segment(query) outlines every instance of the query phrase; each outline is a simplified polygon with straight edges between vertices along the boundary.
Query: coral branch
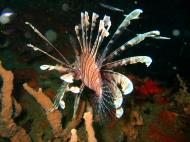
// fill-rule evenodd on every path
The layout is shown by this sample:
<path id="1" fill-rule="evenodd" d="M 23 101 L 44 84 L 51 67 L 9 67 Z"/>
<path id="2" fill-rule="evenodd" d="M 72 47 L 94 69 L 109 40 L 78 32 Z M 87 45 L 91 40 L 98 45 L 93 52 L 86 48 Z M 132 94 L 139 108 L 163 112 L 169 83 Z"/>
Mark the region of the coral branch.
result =
<path id="1" fill-rule="evenodd" d="M 72 129 L 71 132 L 71 137 L 70 142 L 77 142 L 78 137 L 77 136 L 77 130 L 76 129 Z"/>
<path id="2" fill-rule="evenodd" d="M 81 121 L 85 108 L 85 101 L 83 101 L 81 100 L 78 110 L 76 117 L 71 120 L 72 121 L 68 123 L 67 127 L 63 130 L 64 139 L 65 141 L 70 137 L 68 137 L 72 129 L 76 128 L 77 126 Z"/>
<path id="3" fill-rule="evenodd" d="M 13 117 L 15 118 L 19 116 L 22 110 L 22 108 L 20 104 L 16 101 L 17 100 L 13 98 L 13 103 L 15 110 Z"/>
<path id="4" fill-rule="evenodd" d="M 94 130 L 92 126 L 93 118 L 92 120 L 93 117 L 91 112 L 88 112 L 84 113 L 83 119 L 84 118 L 85 119 L 85 123 L 86 129 L 88 136 L 88 142 L 97 142 L 96 137 L 95 139 L 95 134 Z"/>
<path id="5" fill-rule="evenodd" d="M 53 133 L 55 137 L 59 137 L 61 136 L 62 128 L 61 122 L 62 116 L 61 112 L 60 112 L 57 110 L 55 110 L 51 112 L 48 111 L 46 111 L 51 109 L 53 105 L 52 101 L 43 93 L 41 88 L 40 87 L 38 91 L 36 91 L 25 83 L 26 84 L 23 84 L 24 89 L 31 95 L 36 99 L 36 100 L 42 107 L 46 112 L 47 118 L 51 126 Z"/>
<path id="6" fill-rule="evenodd" d="M 14 77 L 12 72 L 4 69 L 0 63 L 0 75 L 2 78 L 3 82 L 2 91 L 1 89 L 2 94 L 1 99 L 2 97 L 1 102 L 0 125 L 1 127 L 0 132 L 0 136 L 10 138 L 11 140 L 12 141 L 29 142 L 31 141 L 30 138 L 23 128 L 22 128 L 18 126 L 14 122 L 12 118 L 12 114 L 13 110 L 12 106 L 13 102 L 12 96 L 11 96 L 13 88 L 13 79 Z"/>

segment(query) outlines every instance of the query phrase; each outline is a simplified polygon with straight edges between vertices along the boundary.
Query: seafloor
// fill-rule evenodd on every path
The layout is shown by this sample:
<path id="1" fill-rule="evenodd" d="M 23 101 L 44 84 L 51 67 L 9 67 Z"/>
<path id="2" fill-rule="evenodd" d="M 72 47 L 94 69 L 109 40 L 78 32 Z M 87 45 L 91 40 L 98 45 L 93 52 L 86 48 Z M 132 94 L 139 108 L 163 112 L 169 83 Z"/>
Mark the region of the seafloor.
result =
<path id="1" fill-rule="evenodd" d="M 189 68 L 190 52 L 189 48 L 190 30 L 188 6 L 184 1 L 176 0 L 172 1 L 168 0 L 155 1 L 127 0 L 121 0 L 117 1 L 109 0 L 38 0 L 0 0 L 0 60 L 1 64 L 0 69 L 0 142 L 17 141 L 51 142 L 68 141 L 77 141 L 81 142 L 85 141 L 114 142 L 190 142 L 190 111 Z M 100 122 L 99 118 L 94 115 L 92 126 L 86 127 L 92 123 L 83 118 L 84 113 L 89 110 L 85 108 L 94 100 L 89 101 L 87 93 L 93 93 L 88 89 L 84 94 L 80 103 L 76 118 L 72 118 L 75 94 L 69 92 L 64 99 L 66 108 L 63 110 L 60 108 L 51 114 L 45 109 L 51 106 L 56 94 L 62 83 L 59 78 L 60 74 L 55 71 L 44 71 L 40 70 L 40 65 L 45 64 L 50 64 L 55 65 L 56 63 L 47 56 L 37 52 L 26 46 L 29 43 L 36 45 L 47 52 L 56 57 L 60 56 L 30 28 L 25 22 L 27 21 L 31 23 L 40 30 L 67 59 L 72 63 L 74 52 L 70 41 L 70 37 L 76 38 L 74 31 L 74 26 L 80 22 L 80 11 L 86 11 L 99 13 L 102 18 L 105 14 L 110 16 L 112 21 L 111 35 L 117 27 L 124 17 L 123 14 L 127 14 L 137 8 L 141 8 L 144 12 L 139 19 L 132 22 L 120 39 L 116 41 L 112 51 L 126 41 L 140 33 L 156 29 L 160 31 L 163 36 L 170 37 L 170 40 L 162 40 L 148 39 L 130 49 L 123 52 L 117 59 L 140 55 L 146 55 L 151 57 L 153 61 L 149 68 L 142 64 L 138 64 L 115 68 L 116 70 L 125 75 L 133 82 L 134 88 L 131 94 L 125 96 L 122 105 L 124 109 L 123 116 L 119 119 L 106 118 Z M 101 6 L 100 3 L 102 3 L 122 9 L 124 13 L 119 11 Z M 13 14 L 7 21 L 3 21 L 2 17 L 7 11 Z M 70 129 L 76 129 L 78 139 L 70 138 L 75 134 Z"/>

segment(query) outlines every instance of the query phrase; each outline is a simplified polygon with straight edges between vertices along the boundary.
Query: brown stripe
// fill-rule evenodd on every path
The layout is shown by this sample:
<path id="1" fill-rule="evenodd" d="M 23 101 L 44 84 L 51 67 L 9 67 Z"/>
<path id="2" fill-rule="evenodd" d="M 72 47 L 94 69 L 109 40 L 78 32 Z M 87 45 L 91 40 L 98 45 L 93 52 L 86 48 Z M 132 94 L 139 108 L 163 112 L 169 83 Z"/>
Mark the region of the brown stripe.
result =
<path id="1" fill-rule="evenodd" d="M 87 85 L 91 88 L 91 82 L 90 84 L 89 79 L 91 76 L 89 76 L 89 71 L 92 71 L 93 69 L 94 68 L 90 68 L 89 65 L 91 66 L 93 63 L 93 59 L 89 54 L 88 57 L 86 61 L 86 63 L 84 69 L 84 76 L 85 74 L 84 79 Z"/>

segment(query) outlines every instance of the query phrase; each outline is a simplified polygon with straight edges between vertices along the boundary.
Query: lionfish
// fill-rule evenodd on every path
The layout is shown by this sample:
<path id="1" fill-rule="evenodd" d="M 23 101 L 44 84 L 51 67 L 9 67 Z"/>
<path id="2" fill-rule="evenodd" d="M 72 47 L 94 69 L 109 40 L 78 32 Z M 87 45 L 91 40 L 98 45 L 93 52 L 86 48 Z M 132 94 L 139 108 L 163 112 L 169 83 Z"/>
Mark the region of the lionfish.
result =
<path id="1" fill-rule="evenodd" d="M 74 63 L 70 63 L 35 27 L 28 22 L 26 22 L 33 30 L 53 48 L 59 53 L 63 60 L 60 60 L 39 48 L 31 44 L 27 44 L 27 46 L 32 48 L 34 51 L 38 51 L 43 53 L 47 55 L 51 58 L 59 63 L 59 65 L 42 65 L 39 67 L 43 70 L 56 70 L 61 73 L 60 79 L 64 82 L 60 88 L 60 89 L 55 97 L 54 103 L 52 107 L 49 111 L 52 111 L 60 106 L 63 110 L 65 107 L 65 103 L 63 99 L 66 92 L 70 91 L 77 94 L 75 98 L 74 105 L 74 110 L 73 117 L 75 117 L 79 103 L 81 95 L 85 86 L 90 89 L 95 93 L 91 95 L 93 100 L 94 104 L 93 110 L 98 112 L 100 115 L 104 115 L 111 114 L 116 118 L 120 118 L 122 116 L 123 112 L 122 104 L 123 100 L 123 96 L 131 93 L 133 89 L 133 85 L 129 78 L 122 74 L 117 72 L 113 71 L 114 68 L 130 64 L 140 63 L 144 63 L 147 67 L 151 64 L 152 60 L 149 56 L 140 56 L 130 57 L 114 61 L 112 61 L 115 57 L 128 48 L 138 44 L 146 38 L 167 39 L 166 37 L 159 36 L 160 32 L 156 30 L 143 33 L 139 34 L 122 45 L 112 52 L 108 54 L 108 51 L 121 34 L 127 29 L 132 20 L 139 18 L 139 15 L 143 12 L 141 9 L 137 9 L 125 16 L 125 17 L 111 38 L 106 46 L 101 53 L 98 52 L 101 45 L 104 39 L 109 36 L 109 30 L 111 26 L 111 21 L 109 16 L 105 15 L 102 20 L 99 20 L 99 26 L 97 26 L 98 20 L 99 15 L 93 12 L 92 14 L 91 23 L 90 22 L 88 12 L 81 12 L 81 23 L 75 26 L 76 37 L 77 37 L 80 47 L 79 49 L 74 45 L 75 59 L 76 59 Z M 80 87 L 75 86 L 69 87 L 75 80 L 81 80 L 82 84 L 81 83 Z M 94 35 L 97 31 L 97 33 L 94 37 Z"/>

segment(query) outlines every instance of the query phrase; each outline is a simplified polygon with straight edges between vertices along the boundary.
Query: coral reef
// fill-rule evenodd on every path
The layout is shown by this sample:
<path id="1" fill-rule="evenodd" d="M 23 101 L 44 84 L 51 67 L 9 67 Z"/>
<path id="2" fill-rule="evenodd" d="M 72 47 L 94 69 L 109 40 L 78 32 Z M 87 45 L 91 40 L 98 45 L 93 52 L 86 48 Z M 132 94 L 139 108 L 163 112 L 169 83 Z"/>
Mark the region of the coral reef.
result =
<path id="1" fill-rule="evenodd" d="M 48 120 L 50 124 L 54 135 L 54 139 L 59 140 L 63 140 L 65 141 L 71 138 L 70 142 L 71 141 L 76 141 L 77 137 L 76 138 L 76 133 L 75 129 L 76 127 L 80 122 L 82 118 L 85 106 L 85 104 L 83 101 L 80 105 L 80 108 L 77 114 L 77 116 L 70 121 L 65 129 L 62 128 L 62 121 L 61 123 L 62 116 L 61 112 L 59 110 L 49 111 L 50 109 L 53 105 L 52 101 L 43 93 L 41 88 L 37 91 L 36 91 L 25 83 L 23 86 L 26 91 L 33 96 L 42 107 L 46 113 L 47 119 Z M 92 126 L 89 125 L 93 125 L 88 123 L 91 119 L 92 122 L 92 115 L 90 120 L 89 117 L 90 113 L 87 117 L 88 118 L 87 127 L 87 128 L 91 127 L 90 132 L 91 133 L 92 131 Z M 88 128 L 87 130 L 87 131 L 89 135 L 89 130 Z M 91 142 L 91 139 L 89 139 L 89 142 Z M 85 117 L 86 115 L 84 114 L 84 118 Z M 71 136 L 70 134 L 71 131 Z"/>
<path id="2" fill-rule="evenodd" d="M 29 86 L 25 83 L 26 84 L 23 84 L 24 89 L 36 99 L 37 101 L 42 107 L 45 111 L 47 116 L 47 118 L 51 126 L 53 133 L 55 137 L 59 137 L 61 135 L 62 129 L 61 120 L 62 116 L 61 112 L 60 112 L 57 110 L 50 112 L 48 111 L 52 106 L 53 105 L 50 99 L 43 93 L 41 88 L 40 87 L 38 91 L 36 91 Z"/>
<path id="3" fill-rule="evenodd" d="M 92 122 L 97 141 L 104 142 L 185 142 L 189 142 L 190 138 L 190 107 L 189 70 L 190 48 L 188 48 L 190 35 L 187 20 L 189 17 L 187 5 L 184 1 L 172 1 L 172 6 L 168 7 L 171 3 L 171 0 L 161 1 L 114 1 L 98 0 L 92 1 L 82 0 L 46 1 L 26 1 L 20 0 L 14 1 L 6 0 L 2 0 L 0 4 L 0 15 L 6 14 L 3 12 L 8 9 L 15 13 L 14 18 L 7 24 L 0 24 L 0 59 L 3 64 L 0 68 L 0 142 L 18 141 L 49 142 L 72 141 L 84 142 L 88 141 L 88 132 L 86 132 L 85 121 L 83 117 L 86 110 L 87 103 L 85 102 L 88 97 L 81 99 L 76 117 L 72 119 L 74 94 L 68 93 L 65 99 L 66 107 L 64 111 L 56 111 L 49 113 L 47 110 L 52 102 L 61 83 L 56 72 L 49 73 L 48 71 L 43 72 L 39 71 L 39 66 L 46 63 L 53 64 L 55 63 L 41 54 L 35 53 L 25 46 L 28 43 L 34 43 L 42 49 L 56 57 L 58 57 L 54 50 L 46 44 L 31 31 L 24 25 L 24 21 L 31 22 L 44 33 L 51 31 L 55 31 L 58 37 L 53 43 L 56 47 L 69 61 L 73 60 L 73 53 L 68 36 L 74 36 L 73 30 L 73 26 L 80 20 L 78 16 L 80 12 L 85 10 L 110 15 L 113 22 L 112 27 L 114 29 L 120 18 L 125 18 L 122 16 L 135 7 L 144 9 L 146 14 L 140 18 L 140 25 L 134 21 L 124 34 L 122 41 L 128 39 L 135 34 L 137 30 L 142 32 L 148 29 L 152 29 L 152 25 L 157 24 L 157 28 L 161 28 L 165 35 L 171 37 L 171 41 L 151 42 L 139 44 L 143 49 L 136 45 L 131 51 L 129 50 L 120 55 L 115 59 L 121 59 L 127 55 L 131 56 L 136 55 L 150 55 L 154 59 L 152 64 L 148 70 L 141 65 L 133 66 L 128 65 L 127 68 L 115 68 L 125 75 L 131 74 L 129 78 L 134 84 L 134 90 L 131 95 L 125 96 L 122 104 L 124 112 L 121 119 L 112 121 L 104 126 L 98 125 L 96 116 Z M 124 13 L 119 12 L 106 9 L 100 5 L 101 3 L 123 9 Z M 117 41 L 111 50 L 115 50 L 121 44 Z M 180 73 L 176 80 L 176 73 Z"/>
<path id="4" fill-rule="evenodd" d="M 190 115 L 190 93 L 188 92 L 188 88 L 186 84 L 180 76 L 178 73 L 177 78 L 179 82 L 180 89 L 179 90 L 179 94 L 176 95 L 175 99 L 177 103 L 177 105 L 180 109 L 181 107 L 181 111 L 186 114 L 189 115 Z"/>
<path id="5" fill-rule="evenodd" d="M 85 108 L 85 102 L 81 102 L 80 107 L 78 111 L 77 116 L 70 121 L 65 129 L 62 128 L 62 113 L 58 110 L 51 111 L 47 111 L 52 107 L 53 104 L 51 100 L 43 93 L 41 88 L 39 88 L 37 92 L 26 83 L 25 84 L 24 82 L 23 87 L 30 95 L 32 95 L 41 106 L 44 110 L 48 121 L 51 127 L 53 135 L 53 140 L 56 141 L 56 140 L 63 141 L 70 139 L 71 142 L 77 142 L 77 138 L 76 129 L 74 129 L 81 121 L 82 117 L 85 119 L 86 129 L 89 139 L 88 137 L 89 142 L 93 142 L 96 141 L 94 134 L 94 131 L 92 125 L 92 113 L 88 112 L 83 115 Z M 12 72 L 4 69 L 0 63 L 0 75 L 2 78 L 3 82 L 1 98 L 1 102 L 0 131 L 0 136 L 6 138 L 10 139 L 11 141 L 18 142 L 16 141 L 25 142 L 29 142 L 31 141 L 30 137 L 23 128 L 22 128 L 15 123 L 14 120 L 15 117 L 18 117 L 22 110 L 20 105 L 12 95 L 13 85 L 13 79 L 14 77 Z M 43 139 L 39 134 L 38 141 L 43 141 Z M 15 107 L 15 111 L 13 111 L 13 106 Z M 71 136 L 70 134 L 71 131 Z"/>
<path id="6" fill-rule="evenodd" d="M 139 112 L 140 111 L 135 110 L 134 109 L 131 113 L 129 121 L 125 124 L 122 125 L 126 126 L 122 128 L 124 133 L 130 141 L 136 141 L 138 135 L 138 131 L 136 127 L 136 126 L 140 126 L 144 125 L 144 122 L 142 117 Z"/>
<path id="7" fill-rule="evenodd" d="M 0 63 L 0 75 L 3 81 L 3 84 L 1 92 L 1 103 L 0 122 L 0 136 L 3 137 L 9 138 L 11 141 L 18 142 L 16 141 L 25 142 L 29 142 L 31 141 L 29 136 L 24 129 L 19 126 L 14 122 L 13 117 L 17 117 L 20 113 L 21 112 L 21 108 L 20 106 L 13 97 L 12 95 L 13 85 L 13 79 L 14 77 L 12 72 L 4 69 Z M 13 104 L 15 107 L 16 111 L 15 115 L 13 115 Z"/>
<path id="8" fill-rule="evenodd" d="M 159 87 L 159 83 L 158 82 L 151 79 L 146 79 L 143 84 L 143 86 L 138 87 L 137 92 L 137 93 L 141 94 L 145 96 L 150 95 L 154 95 L 161 94 L 166 90 L 163 88 Z"/>
<path id="9" fill-rule="evenodd" d="M 33 80 L 23 84 L 23 89 L 30 95 L 24 94 L 24 96 L 32 96 L 42 109 L 46 120 L 42 119 L 39 127 L 48 127 L 44 125 L 49 125 L 52 135 L 48 139 L 43 137 L 43 132 L 40 132 L 34 140 L 32 133 L 28 129 L 28 123 L 34 121 L 29 119 L 26 123 L 18 123 L 14 119 L 20 117 L 23 111 L 25 104 L 17 102 L 17 100 L 13 94 L 13 82 L 14 76 L 12 72 L 5 70 L 0 64 L 0 75 L 2 79 L 2 84 L 0 100 L 1 104 L 0 121 L 0 138 L 6 138 L 11 141 L 15 142 L 20 141 L 28 142 L 33 141 L 37 141 L 41 142 L 46 141 L 62 141 L 79 142 L 84 141 L 95 142 L 99 140 L 104 141 L 108 140 L 113 142 L 117 140 L 122 141 L 127 139 L 127 141 L 149 141 L 177 142 L 181 141 L 188 142 L 188 136 L 185 135 L 185 131 L 189 131 L 189 103 L 189 95 L 188 88 L 180 76 L 177 76 L 180 88 L 178 94 L 173 95 L 177 105 L 171 105 L 171 102 L 163 96 L 159 94 L 149 94 L 154 97 L 154 102 L 148 102 L 144 100 L 143 104 L 133 106 L 127 106 L 128 110 L 124 118 L 118 121 L 112 121 L 107 127 L 96 130 L 97 126 L 93 128 L 93 117 L 88 105 L 85 100 L 81 100 L 76 117 L 66 120 L 65 119 L 65 114 L 58 110 L 49 111 L 53 104 L 50 98 L 53 98 L 54 94 L 49 88 L 43 92 L 39 85 Z M 132 103 L 134 101 L 138 102 L 139 97 L 129 98 L 127 99 Z M 159 89 L 155 83 L 149 83 L 153 85 L 147 85 L 146 90 L 151 86 L 154 86 L 155 90 Z M 108 138 L 101 139 L 98 135 L 102 132 L 102 136 Z M 147 97 L 150 95 L 148 94 L 141 96 Z M 33 123 L 31 125 L 36 125 L 40 123 Z M 141 94 L 138 91 L 137 96 Z M 159 100 L 160 104 L 155 100 Z M 33 88 L 40 88 L 36 90 Z M 177 109 L 174 111 L 175 106 Z M 160 90 L 166 90 L 161 88 Z M 156 98 L 160 96 L 162 98 Z M 35 129 L 35 127 L 30 128 Z M 31 130 L 35 132 L 36 130 Z"/>

